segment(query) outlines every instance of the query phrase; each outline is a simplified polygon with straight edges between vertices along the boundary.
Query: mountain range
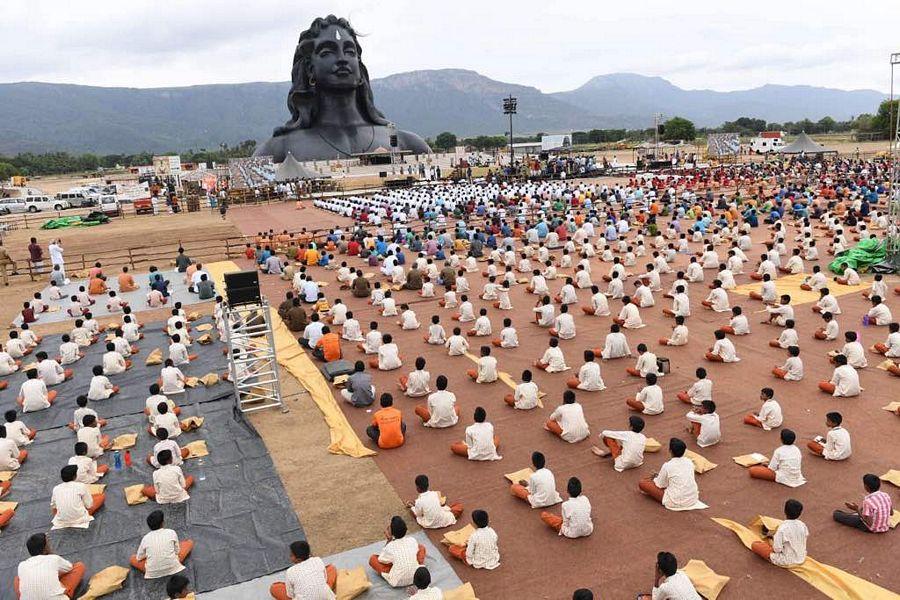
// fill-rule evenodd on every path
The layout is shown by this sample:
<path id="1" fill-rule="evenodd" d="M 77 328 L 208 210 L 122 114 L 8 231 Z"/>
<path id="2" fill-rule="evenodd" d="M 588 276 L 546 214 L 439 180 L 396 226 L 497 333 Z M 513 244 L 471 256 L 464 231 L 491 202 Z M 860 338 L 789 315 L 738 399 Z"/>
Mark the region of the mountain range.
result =
<path id="1" fill-rule="evenodd" d="M 830 117 L 841 121 L 862 113 L 875 113 L 885 94 L 872 90 L 846 90 L 807 86 L 766 85 L 742 91 L 684 90 L 662 78 L 623 73 L 596 76 L 574 90 L 547 94 L 534 87 L 496 81 L 468 69 L 418 70 L 371 80 L 377 107 L 402 128 L 430 137 L 447 130 L 461 136 L 504 133 L 509 122 L 502 112 L 502 98 L 511 94 L 519 99 L 513 128 L 516 133 L 559 132 L 597 128 L 645 128 L 652 125 L 653 113 L 689 118 L 699 126 L 715 126 L 744 115 L 773 122 Z M 110 153 L 160 152 L 217 147 L 222 143 L 234 144 L 247 139 L 265 140 L 288 116 L 286 101 L 289 82 L 261 82 L 162 88 L 111 88 L 65 84 L 24 82 L 0 84 L 0 154 L 58 151 Z"/>

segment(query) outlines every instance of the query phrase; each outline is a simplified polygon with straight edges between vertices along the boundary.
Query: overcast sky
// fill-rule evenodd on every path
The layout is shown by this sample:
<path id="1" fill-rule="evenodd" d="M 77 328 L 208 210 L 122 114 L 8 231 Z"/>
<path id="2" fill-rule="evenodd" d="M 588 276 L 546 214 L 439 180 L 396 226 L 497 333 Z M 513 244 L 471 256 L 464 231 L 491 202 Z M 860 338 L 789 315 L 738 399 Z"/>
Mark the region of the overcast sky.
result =
<path id="1" fill-rule="evenodd" d="M 744 89 L 768 83 L 817 85 L 846 89 L 868 88 L 888 92 L 890 85 L 889 53 L 900 51 L 896 28 L 900 21 L 900 2 L 894 0 L 839 2 L 832 0 L 677 1 L 527 0 L 512 1 L 428 0 L 243 0 L 1 0 L 3 18 L 0 27 L 0 81 L 45 81 L 110 86 L 152 87 L 290 79 L 291 58 L 299 34 L 316 17 L 331 13 L 347 17 L 363 37 L 363 56 L 372 78 L 418 69 L 467 68 L 502 81 L 535 86 L 546 92 L 574 89 L 596 74 L 627 72 L 661 76 L 684 88 Z"/>

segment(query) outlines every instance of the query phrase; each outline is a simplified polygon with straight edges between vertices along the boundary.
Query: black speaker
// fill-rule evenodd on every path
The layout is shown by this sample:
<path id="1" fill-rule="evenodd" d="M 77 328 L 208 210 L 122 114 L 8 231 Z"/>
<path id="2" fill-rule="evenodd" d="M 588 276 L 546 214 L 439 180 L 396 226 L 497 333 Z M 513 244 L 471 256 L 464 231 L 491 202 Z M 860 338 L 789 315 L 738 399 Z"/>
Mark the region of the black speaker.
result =
<path id="1" fill-rule="evenodd" d="M 261 298 L 258 271 L 254 270 L 243 271 L 224 274 L 225 290 L 229 305 L 234 306 L 253 304 L 261 304 Z"/>
<path id="2" fill-rule="evenodd" d="M 394 148 L 398 147 L 398 138 L 397 134 L 391 134 L 389 137 L 390 146 Z"/>
<path id="3" fill-rule="evenodd" d="M 382 178 L 386 178 L 387 176 L 387 171 L 379 171 L 379 177 Z"/>

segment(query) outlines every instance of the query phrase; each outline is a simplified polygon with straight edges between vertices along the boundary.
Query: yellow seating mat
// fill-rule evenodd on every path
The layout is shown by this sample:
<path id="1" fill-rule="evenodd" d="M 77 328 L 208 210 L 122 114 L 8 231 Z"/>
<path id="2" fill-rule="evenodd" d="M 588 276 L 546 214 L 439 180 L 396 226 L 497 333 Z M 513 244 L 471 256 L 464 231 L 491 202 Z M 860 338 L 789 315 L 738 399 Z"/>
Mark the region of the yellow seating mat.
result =
<path id="1" fill-rule="evenodd" d="M 807 557 L 804 563 L 787 569 L 830 598 L 838 600 L 897 600 L 897 594 L 868 581 L 853 575 L 842 570 Z M 753 542 L 763 540 L 760 536 L 751 529 L 731 520 L 722 518 L 712 518 L 713 521 L 733 531 L 739 538 L 745 547 L 749 549 Z"/>
<path id="2" fill-rule="evenodd" d="M 275 311 L 270 310 L 278 363 L 294 376 L 308 392 L 322 413 L 331 435 L 331 442 L 328 448 L 329 452 L 356 457 L 373 456 L 375 452 L 364 446 L 340 409 L 328 383 L 312 360 L 303 350 Z M 224 273 L 242 270 L 231 260 L 204 264 L 219 290 L 224 290 Z"/>
<path id="3" fill-rule="evenodd" d="M 791 296 L 791 304 L 794 305 L 814 303 L 819 300 L 820 294 L 816 291 L 807 291 L 799 288 L 808 274 L 780 275 L 775 279 L 776 295 L 788 294 Z M 831 294 L 837 297 L 859 292 L 867 288 L 863 285 L 857 286 L 840 285 L 835 282 L 827 286 Z M 729 291 L 733 293 L 749 297 L 750 292 L 759 292 L 762 281 L 754 281 L 747 284 L 740 285 Z"/>

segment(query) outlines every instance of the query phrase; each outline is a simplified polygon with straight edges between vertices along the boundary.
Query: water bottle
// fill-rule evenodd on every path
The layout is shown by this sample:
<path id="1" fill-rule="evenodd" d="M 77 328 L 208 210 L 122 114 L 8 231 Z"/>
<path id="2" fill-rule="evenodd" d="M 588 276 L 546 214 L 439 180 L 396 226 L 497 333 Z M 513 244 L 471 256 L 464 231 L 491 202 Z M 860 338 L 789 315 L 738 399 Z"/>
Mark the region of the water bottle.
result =
<path id="1" fill-rule="evenodd" d="M 132 459 L 130 450 L 125 450 L 124 460 L 126 467 L 131 468 L 132 466 Z"/>
<path id="2" fill-rule="evenodd" d="M 122 459 L 121 452 L 117 449 L 114 453 L 114 470 L 118 471 L 122 471 Z"/>
<path id="3" fill-rule="evenodd" d="M 870 324 L 870 318 L 868 314 L 865 314 L 862 318 L 862 323 L 864 327 L 868 327 Z"/>
<path id="4" fill-rule="evenodd" d="M 197 459 L 198 473 L 198 481 L 206 481 L 206 476 L 204 468 L 204 459 L 201 457 Z"/>

